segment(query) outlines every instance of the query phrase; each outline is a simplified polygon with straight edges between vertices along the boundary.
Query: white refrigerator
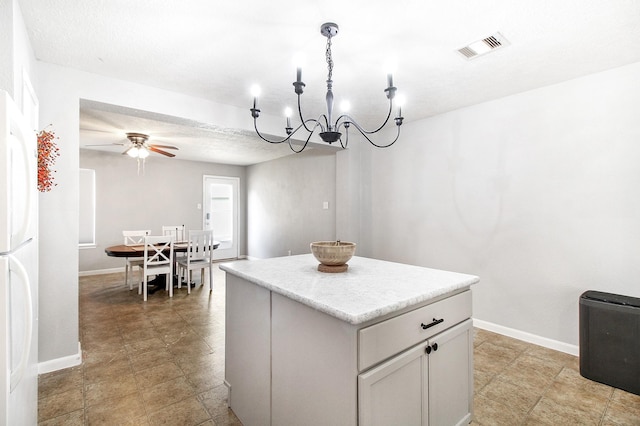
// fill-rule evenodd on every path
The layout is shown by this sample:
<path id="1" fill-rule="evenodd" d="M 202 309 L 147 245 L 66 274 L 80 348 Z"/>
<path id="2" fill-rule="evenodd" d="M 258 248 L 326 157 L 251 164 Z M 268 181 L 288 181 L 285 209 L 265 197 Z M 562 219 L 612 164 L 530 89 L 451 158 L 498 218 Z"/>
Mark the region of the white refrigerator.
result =
<path id="1" fill-rule="evenodd" d="M 38 310 L 38 245 L 37 138 L 34 130 L 30 129 L 25 119 L 9 95 L 4 91 L 0 91 L 0 425 L 37 425 L 37 399 L 38 379 L 37 374 Z"/>

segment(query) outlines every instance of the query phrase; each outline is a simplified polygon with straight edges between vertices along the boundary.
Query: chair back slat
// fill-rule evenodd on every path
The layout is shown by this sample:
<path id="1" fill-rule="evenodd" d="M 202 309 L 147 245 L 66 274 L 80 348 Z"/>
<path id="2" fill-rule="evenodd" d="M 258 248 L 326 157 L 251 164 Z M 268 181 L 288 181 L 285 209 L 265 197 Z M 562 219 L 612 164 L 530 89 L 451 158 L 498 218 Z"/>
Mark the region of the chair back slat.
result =
<path id="1" fill-rule="evenodd" d="M 200 261 L 207 260 L 211 263 L 213 246 L 213 232 L 210 230 L 197 230 L 195 231 L 189 231 L 189 242 L 188 257 L 190 261 Z"/>
<path id="2" fill-rule="evenodd" d="M 165 285 L 169 293 L 169 297 L 173 297 L 173 287 L 172 283 L 173 277 L 174 247 L 174 240 L 173 236 L 168 236 L 163 235 L 159 236 L 148 236 L 144 237 L 143 278 L 144 276 L 143 289 L 143 299 L 147 301 L 147 295 L 148 277 L 151 275 L 157 275 L 166 274 L 166 281 Z"/>
<path id="3" fill-rule="evenodd" d="M 213 231 L 209 230 L 191 230 L 189 233 L 189 245 L 185 256 L 177 258 L 178 270 L 178 274 L 180 277 L 183 270 L 187 281 L 187 290 L 190 295 L 191 291 L 191 286 L 192 270 L 201 269 L 201 282 L 204 286 L 205 269 L 209 269 L 209 291 L 211 292 L 213 288 L 212 254 L 214 241 L 213 238 Z M 181 283 L 179 278 L 178 286 L 180 289 Z"/>
<path id="4" fill-rule="evenodd" d="M 150 235 L 151 231 L 149 230 L 124 230 L 122 232 L 124 239 L 124 245 L 127 246 L 140 245 L 144 244 L 144 237 Z"/>
<path id="5" fill-rule="evenodd" d="M 174 243 L 174 236 L 164 236 L 148 236 L 144 237 L 144 258 L 145 266 L 159 266 L 173 263 Z"/>
<path id="6" fill-rule="evenodd" d="M 185 225 L 173 225 L 169 226 L 162 226 L 162 235 L 168 235 L 174 237 L 174 242 L 179 242 L 186 241 L 185 229 Z"/>

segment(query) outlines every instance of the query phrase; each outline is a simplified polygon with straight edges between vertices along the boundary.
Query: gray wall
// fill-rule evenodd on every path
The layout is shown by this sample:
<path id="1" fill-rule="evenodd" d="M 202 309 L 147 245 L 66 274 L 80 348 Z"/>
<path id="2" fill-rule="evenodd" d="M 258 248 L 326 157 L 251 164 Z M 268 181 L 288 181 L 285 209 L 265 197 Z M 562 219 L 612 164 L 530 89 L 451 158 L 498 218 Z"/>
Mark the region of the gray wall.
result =
<path id="1" fill-rule="evenodd" d="M 336 165 L 334 153 L 328 153 L 317 150 L 305 150 L 304 152 L 272 161 L 247 167 L 247 210 L 248 253 L 249 257 L 264 258 L 282 256 L 290 254 L 310 253 L 309 243 L 321 240 L 332 240 L 336 238 L 335 225 L 335 211 Z M 323 209 L 323 202 L 328 202 L 328 209 Z"/>
<path id="2" fill-rule="evenodd" d="M 578 300 L 581 293 L 590 289 L 640 297 L 640 288 L 637 278 L 640 272 L 640 154 L 640 63 L 630 65 L 403 125 L 403 138 L 392 149 L 378 150 L 361 147 L 357 177 L 362 183 L 351 195 L 360 200 L 358 221 L 367 223 L 359 242 L 366 245 L 372 257 L 479 275 L 482 281 L 474 289 L 474 317 L 483 321 L 571 345 L 578 345 Z"/>
<path id="3" fill-rule="evenodd" d="M 239 250 L 241 255 L 246 253 L 246 213 L 245 167 L 181 160 L 176 158 L 170 159 L 153 154 L 145 162 L 144 173 L 137 174 L 136 160 L 119 154 L 80 149 L 80 168 L 95 169 L 96 175 L 96 247 L 79 250 L 79 272 L 123 267 L 122 259 L 108 257 L 104 251 L 105 247 L 123 243 L 122 230 L 149 229 L 155 234 L 160 234 L 162 225 L 185 225 L 186 229 L 202 229 L 202 211 L 196 206 L 203 203 L 203 175 L 235 177 L 240 178 L 239 223 Z"/>

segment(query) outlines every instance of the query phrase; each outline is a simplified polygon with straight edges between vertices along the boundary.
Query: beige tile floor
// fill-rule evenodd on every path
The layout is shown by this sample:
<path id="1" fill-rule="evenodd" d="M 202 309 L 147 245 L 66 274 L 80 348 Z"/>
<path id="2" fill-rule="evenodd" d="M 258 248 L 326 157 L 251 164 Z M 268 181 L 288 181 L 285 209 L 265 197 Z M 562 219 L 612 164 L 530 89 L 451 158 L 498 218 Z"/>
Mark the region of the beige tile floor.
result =
<path id="1" fill-rule="evenodd" d="M 474 423 L 485 426 L 496 425 L 640 425 L 640 397 L 584 378 L 579 374 L 579 361 L 577 357 L 482 330 L 476 329 L 474 340 Z"/>
<path id="2" fill-rule="evenodd" d="M 224 385 L 224 273 L 214 267 L 214 293 L 198 288 L 188 295 L 185 288 L 176 291 L 171 301 L 163 290 L 150 296 L 145 304 L 135 290 L 131 292 L 123 285 L 123 274 L 100 275 L 80 278 L 80 336 L 84 360 L 81 366 L 43 375 L 39 378 L 39 425 L 241 425 L 226 403 L 226 389 Z M 640 425 L 640 397 L 583 378 L 579 375 L 578 358 L 482 330 L 475 330 L 475 377 L 474 424 L 486 426 L 501 425 Z"/>

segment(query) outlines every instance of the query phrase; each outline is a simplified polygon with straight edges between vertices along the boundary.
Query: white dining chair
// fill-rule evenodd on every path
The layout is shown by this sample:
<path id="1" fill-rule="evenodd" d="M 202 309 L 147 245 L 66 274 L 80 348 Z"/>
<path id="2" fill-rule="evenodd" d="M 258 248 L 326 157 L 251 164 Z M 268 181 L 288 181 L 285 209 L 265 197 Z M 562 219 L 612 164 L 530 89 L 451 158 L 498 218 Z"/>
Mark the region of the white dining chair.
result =
<path id="1" fill-rule="evenodd" d="M 150 235 L 151 231 L 149 230 L 123 230 L 122 234 L 124 238 L 124 245 L 127 246 L 140 245 L 144 244 L 144 237 Z M 140 275 L 140 270 L 143 264 L 143 259 L 139 258 L 126 258 L 125 259 L 125 286 L 129 286 L 129 290 L 134 289 L 130 280 L 130 276 L 133 272 L 134 267 L 138 266 L 138 275 Z"/>
<path id="2" fill-rule="evenodd" d="M 166 225 L 162 227 L 162 235 L 169 235 L 174 237 L 174 242 L 182 242 L 186 241 L 185 225 Z"/>
<path id="3" fill-rule="evenodd" d="M 178 276 L 178 288 L 181 288 L 181 274 L 183 271 L 186 278 L 188 292 L 190 295 L 192 276 L 192 270 L 201 269 L 201 285 L 204 285 L 205 275 L 205 269 L 209 268 L 209 291 L 212 292 L 213 282 L 212 260 L 213 244 L 213 231 L 209 230 L 193 230 L 189 232 L 189 245 L 185 256 L 177 260 Z"/>
<path id="4" fill-rule="evenodd" d="M 168 235 L 174 237 L 174 242 L 185 242 L 187 239 L 187 237 L 185 229 L 185 225 L 162 225 L 162 235 Z M 180 253 L 174 252 L 174 273 L 178 273 L 176 261 L 184 257 L 184 253 Z"/>
<path id="5" fill-rule="evenodd" d="M 143 300 L 147 302 L 148 288 L 148 277 L 152 275 L 159 275 L 166 274 L 166 288 L 169 292 L 169 297 L 173 297 L 173 273 L 174 251 L 174 238 L 171 236 L 166 236 L 148 236 L 144 237 L 143 280 L 142 286 L 143 296 Z"/>

